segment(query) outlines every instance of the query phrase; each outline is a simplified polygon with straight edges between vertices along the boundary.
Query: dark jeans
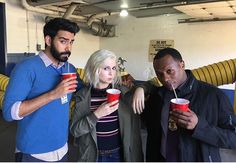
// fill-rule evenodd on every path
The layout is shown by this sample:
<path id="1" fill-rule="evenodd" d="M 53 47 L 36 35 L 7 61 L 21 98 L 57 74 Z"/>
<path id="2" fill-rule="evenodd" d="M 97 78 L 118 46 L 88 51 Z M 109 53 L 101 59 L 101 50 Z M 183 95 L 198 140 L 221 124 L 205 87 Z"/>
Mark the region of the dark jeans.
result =
<path id="1" fill-rule="evenodd" d="M 122 162 L 122 157 L 121 150 L 119 149 L 115 150 L 113 150 L 106 153 L 99 153 L 99 156 L 97 161 L 100 162 Z"/>
<path id="2" fill-rule="evenodd" d="M 31 156 L 30 154 L 27 154 L 19 152 L 17 153 L 15 153 L 15 162 L 47 162 L 49 161 L 44 161 Z M 68 161 L 68 152 L 61 160 L 55 162 L 64 162 Z"/>

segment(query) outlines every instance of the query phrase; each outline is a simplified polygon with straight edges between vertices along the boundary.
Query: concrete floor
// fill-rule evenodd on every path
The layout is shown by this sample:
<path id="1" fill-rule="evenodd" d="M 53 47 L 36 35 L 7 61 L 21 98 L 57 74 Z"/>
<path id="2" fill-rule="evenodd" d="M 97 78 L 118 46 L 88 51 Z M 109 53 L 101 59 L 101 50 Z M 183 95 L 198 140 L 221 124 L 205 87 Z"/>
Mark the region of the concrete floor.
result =
<path id="1" fill-rule="evenodd" d="M 14 156 L 15 142 L 16 124 L 15 122 L 5 122 L 2 118 L 2 113 L 0 110 L 0 161 L 3 162 L 14 161 Z"/>
<path id="2" fill-rule="evenodd" d="M 15 143 L 16 123 L 17 122 L 5 122 L 2 117 L 2 113 L 0 110 L 0 162 L 14 162 L 14 157 Z M 236 151 L 233 150 L 221 149 L 221 153 L 222 161 L 225 162 L 235 162 L 236 160 Z M 76 149 L 72 144 L 72 139 L 70 134 L 69 139 L 69 161 L 72 162 L 76 162 L 77 158 L 76 157 Z M 146 135 L 145 130 L 142 130 L 142 136 L 144 140 L 146 137 Z M 143 143 L 143 148 L 145 148 L 145 143 Z"/>

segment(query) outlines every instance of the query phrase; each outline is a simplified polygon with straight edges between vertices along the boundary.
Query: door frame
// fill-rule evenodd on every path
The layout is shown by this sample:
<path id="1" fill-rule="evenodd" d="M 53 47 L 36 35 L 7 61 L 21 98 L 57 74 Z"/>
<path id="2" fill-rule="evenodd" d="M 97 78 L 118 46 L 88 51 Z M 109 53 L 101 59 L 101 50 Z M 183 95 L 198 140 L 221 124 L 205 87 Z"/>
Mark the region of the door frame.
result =
<path id="1" fill-rule="evenodd" d="M 5 7 L 5 3 L 0 2 L 0 73 L 5 74 L 6 72 L 6 60 L 7 50 L 7 46 L 6 29 L 6 20 Z"/>

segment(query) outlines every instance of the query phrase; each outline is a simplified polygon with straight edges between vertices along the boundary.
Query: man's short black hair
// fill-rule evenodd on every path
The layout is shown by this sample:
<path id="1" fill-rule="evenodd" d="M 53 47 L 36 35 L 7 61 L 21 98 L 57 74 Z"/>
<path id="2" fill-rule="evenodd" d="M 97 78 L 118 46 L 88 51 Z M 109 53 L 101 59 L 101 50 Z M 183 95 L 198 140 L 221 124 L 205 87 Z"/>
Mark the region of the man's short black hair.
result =
<path id="1" fill-rule="evenodd" d="M 167 55 L 168 55 L 172 56 L 175 60 L 182 61 L 182 57 L 180 53 L 176 49 L 172 48 L 163 48 L 165 49 L 160 49 L 162 50 L 158 51 L 154 58 L 154 60 L 157 60 L 162 58 Z"/>
<path id="2" fill-rule="evenodd" d="M 61 18 L 55 18 L 53 19 L 52 19 L 48 22 L 45 24 L 43 32 L 44 32 L 44 37 L 48 35 L 52 38 L 54 38 L 57 34 L 59 30 L 62 30 L 67 31 L 73 33 L 74 33 L 74 36 L 78 31 L 79 33 L 80 28 L 79 27 L 76 23 L 71 21 L 67 19 Z"/>

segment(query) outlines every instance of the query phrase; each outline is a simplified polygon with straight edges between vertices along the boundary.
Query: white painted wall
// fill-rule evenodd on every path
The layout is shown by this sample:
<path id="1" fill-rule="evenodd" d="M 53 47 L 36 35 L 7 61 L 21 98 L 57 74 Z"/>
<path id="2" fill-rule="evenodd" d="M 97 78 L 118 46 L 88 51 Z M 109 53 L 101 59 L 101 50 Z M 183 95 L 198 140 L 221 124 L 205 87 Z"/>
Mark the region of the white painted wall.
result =
<path id="1" fill-rule="evenodd" d="M 44 50 L 44 40 L 43 33 L 44 19 L 46 15 L 36 13 L 27 11 L 22 7 L 19 0 L 10 0 L 5 2 L 6 8 L 6 12 L 7 44 L 7 53 L 14 53 L 33 52 L 38 53 L 36 49 L 36 43 L 41 44 L 41 46 Z M 72 63 L 77 67 L 84 67 L 87 60 L 91 53 L 99 49 L 100 44 L 99 37 L 93 35 L 86 30 L 81 29 L 81 31 L 77 34 L 72 51 L 72 54 L 69 60 Z"/>
<path id="2" fill-rule="evenodd" d="M 146 18 L 136 18 L 131 16 L 124 18 L 120 18 L 116 16 L 109 20 L 111 22 L 117 24 L 116 33 L 117 37 L 111 38 L 101 38 L 101 48 L 106 48 L 112 50 L 119 56 L 121 56 L 127 60 L 126 68 L 137 80 L 146 80 L 147 76 L 144 72 L 150 67 L 152 67 L 152 63 L 148 61 L 148 57 L 149 41 L 153 39 L 172 39 L 175 43 L 175 48 L 181 52 L 186 64 L 186 68 L 192 69 L 228 59 L 236 58 L 236 47 L 235 43 L 236 33 L 236 21 L 209 22 L 205 23 L 179 24 L 177 20 L 184 17 L 183 15 L 172 15 L 168 16 L 161 16 Z"/>

